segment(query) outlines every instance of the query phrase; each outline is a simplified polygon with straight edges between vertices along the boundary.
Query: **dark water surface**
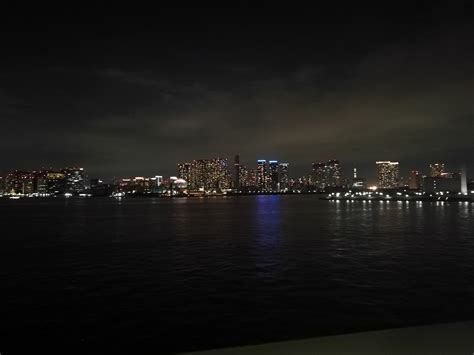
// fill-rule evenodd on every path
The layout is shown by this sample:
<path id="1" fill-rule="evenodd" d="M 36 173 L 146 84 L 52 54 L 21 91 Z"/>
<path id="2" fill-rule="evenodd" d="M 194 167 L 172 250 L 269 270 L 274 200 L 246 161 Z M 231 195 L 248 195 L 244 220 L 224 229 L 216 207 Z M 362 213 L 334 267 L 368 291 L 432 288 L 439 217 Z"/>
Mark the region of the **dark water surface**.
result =
<path id="1" fill-rule="evenodd" d="M 251 196 L 199 199 L 68 199 L 44 200 L 40 199 L 0 200 L 1 235 L 0 240 L 0 352 L 4 355 L 18 353 L 28 344 L 46 352 L 64 348 L 64 353 L 137 352 L 154 354 L 274 341 L 363 330 L 474 319 L 474 205 L 466 203 L 373 202 L 323 201 L 314 196 Z"/>

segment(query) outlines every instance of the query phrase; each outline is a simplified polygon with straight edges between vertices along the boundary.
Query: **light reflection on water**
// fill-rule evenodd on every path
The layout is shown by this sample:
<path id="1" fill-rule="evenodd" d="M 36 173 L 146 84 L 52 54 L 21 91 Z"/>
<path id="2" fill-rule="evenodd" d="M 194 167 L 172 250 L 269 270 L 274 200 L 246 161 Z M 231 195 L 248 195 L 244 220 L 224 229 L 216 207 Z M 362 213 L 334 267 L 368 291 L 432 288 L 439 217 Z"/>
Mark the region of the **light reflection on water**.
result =
<path id="1" fill-rule="evenodd" d="M 282 195 L 271 195 L 269 196 L 257 196 L 255 199 L 255 227 L 256 257 L 256 264 L 258 276 L 264 279 L 274 277 L 281 266 L 281 255 L 280 251 L 281 243 L 281 205 Z"/>
<path id="2" fill-rule="evenodd" d="M 0 240 L 0 273 L 2 291 L 0 335 L 13 340 L 26 337 L 48 343 L 76 344 L 81 336 L 92 346 L 111 340 L 118 347 L 134 344 L 175 351 L 243 344 L 351 331 L 474 318 L 474 239 L 473 204 L 463 202 L 323 201 L 314 196 L 286 196 L 270 195 L 221 198 L 133 199 L 43 200 L 0 201 L 0 212 L 4 225 L 16 227 L 2 234 Z M 187 340 L 176 350 L 175 335 Z"/>

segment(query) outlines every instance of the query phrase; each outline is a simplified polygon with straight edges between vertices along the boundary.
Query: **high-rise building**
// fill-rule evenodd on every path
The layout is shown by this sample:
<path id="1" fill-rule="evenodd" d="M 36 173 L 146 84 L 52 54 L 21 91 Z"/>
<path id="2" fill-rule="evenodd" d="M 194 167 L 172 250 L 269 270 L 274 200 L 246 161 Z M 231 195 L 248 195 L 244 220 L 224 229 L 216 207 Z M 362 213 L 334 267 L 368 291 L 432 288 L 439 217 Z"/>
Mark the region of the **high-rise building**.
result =
<path id="1" fill-rule="evenodd" d="M 412 170 L 410 174 L 408 186 L 409 186 L 409 189 L 420 189 L 422 186 L 422 176 L 419 171 L 415 170 Z"/>
<path id="2" fill-rule="evenodd" d="M 253 189 L 254 189 L 258 188 L 257 177 L 257 170 L 255 169 L 250 169 L 249 171 L 248 169 L 247 182 L 247 186 Z"/>
<path id="3" fill-rule="evenodd" d="M 442 176 L 446 173 L 445 170 L 445 164 L 443 163 L 434 163 L 430 164 L 430 177 L 445 177 L 447 176 Z"/>
<path id="4" fill-rule="evenodd" d="M 342 177 L 341 167 L 338 160 L 329 160 L 325 162 L 312 163 L 313 172 L 312 177 L 312 184 L 316 187 L 320 189 L 324 189 L 328 187 L 341 187 L 341 175 Z"/>
<path id="5" fill-rule="evenodd" d="M 65 176 L 65 188 L 66 192 L 73 193 L 78 193 L 84 191 L 85 187 L 85 174 L 83 168 L 72 167 L 70 168 L 61 169 L 61 173 Z"/>
<path id="6" fill-rule="evenodd" d="M 190 180 L 189 175 L 190 173 L 191 163 L 178 163 L 178 174 L 179 178 L 188 181 Z"/>
<path id="7" fill-rule="evenodd" d="M 210 159 L 194 160 L 191 162 L 178 164 L 178 172 L 179 178 L 185 180 L 187 183 L 188 190 L 199 190 L 210 191 L 226 189 L 230 187 L 229 174 L 228 175 L 227 159 L 215 158 L 217 159 Z"/>
<path id="8" fill-rule="evenodd" d="M 48 171 L 46 170 L 42 170 L 37 172 L 36 173 L 36 191 L 39 195 L 44 196 L 49 195 L 48 188 L 48 182 L 47 177 Z"/>
<path id="9" fill-rule="evenodd" d="M 217 159 L 212 159 L 208 161 L 208 183 L 211 189 L 221 190 L 230 188 L 231 182 L 231 177 L 228 170 L 228 164 L 227 159 L 215 158 Z"/>
<path id="10" fill-rule="evenodd" d="M 325 164 L 324 162 L 320 162 L 318 163 L 313 163 L 312 166 L 312 172 L 311 181 L 314 186 L 318 188 L 323 189 L 325 188 L 326 176 L 325 168 Z"/>
<path id="11" fill-rule="evenodd" d="M 235 155 L 234 159 L 234 163 L 232 181 L 232 186 L 234 189 L 238 189 L 240 186 L 240 159 L 239 155 Z"/>
<path id="12" fill-rule="evenodd" d="M 256 182 L 257 188 L 261 191 L 266 191 L 267 189 L 267 167 L 266 160 L 261 159 L 257 161 L 256 178 Z"/>
<path id="13" fill-rule="evenodd" d="M 270 160 L 269 163 L 268 186 L 270 191 L 275 192 L 279 192 L 279 174 L 278 161 L 274 160 Z"/>
<path id="14" fill-rule="evenodd" d="M 289 176 L 288 172 L 289 168 L 289 163 L 280 163 L 278 167 L 279 169 L 279 192 L 284 192 L 288 191 L 289 187 Z"/>
<path id="15" fill-rule="evenodd" d="M 243 187 L 247 187 L 252 186 L 250 183 L 249 176 L 249 172 L 246 167 L 245 165 L 239 165 L 239 188 Z"/>
<path id="16" fill-rule="evenodd" d="M 399 177 L 399 162 L 385 161 L 376 161 L 376 171 L 378 186 L 380 188 L 394 188 L 398 187 Z"/>

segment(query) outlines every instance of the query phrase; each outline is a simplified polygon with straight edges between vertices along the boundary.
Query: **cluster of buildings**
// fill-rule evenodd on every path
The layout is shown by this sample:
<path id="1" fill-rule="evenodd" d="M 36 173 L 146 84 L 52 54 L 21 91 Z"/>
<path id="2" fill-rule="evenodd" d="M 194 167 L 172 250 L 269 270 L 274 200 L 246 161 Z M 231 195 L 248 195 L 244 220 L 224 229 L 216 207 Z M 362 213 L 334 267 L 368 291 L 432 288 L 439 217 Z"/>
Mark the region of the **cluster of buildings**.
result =
<path id="1" fill-rule="evenodd" d="M 290 184 L 290 180 L 288 174 L 289 163 L 282 163 L 275 160 L 258 160 L 255 169 L 248 169 L 245 165 L 241 164 L 239 155 L 235 155 L 233 166 L 228 163 L 227 159 L 220 158 L 205 160 L 195 160 L 188 162 L 178 164 L 178 177 L 186 181 L 188 190 L 197 191 L 213 192 L 215 193 L 224 191 L 247 192 L 252 191 L 260 193 L 271 192 L 275 193 L 288 191 Z"/>
<path id="2" fill-rule="evenodd" d="M 421 191 L 427 193 L 435 193 L 441 191 L 459 192 L 466 195 L 468 191 L 468 183 L 465 170 L 447 172 L 444 163 L 430 163 L 428 176 L 417 170 L 412 171 L 406 180 L 400 176 L 400 164 L 396 161 L 376 161 L 375 167 L 376 175 L 376 183 L 368 186 L 366 179 L 358 176 L 356 167 L 354 168 L 352 178 L 344 177 L 339 160 L 332 159 L 313 163 L 311 174 L 294 179 L 289 174 L 289 163 L 272 160 L 258 159 L 254 168 L 249 169 L 240 162 L 240 158 L 237 154 L 232 165 L 228 164 L 227 159 L 195 160 L 191 162 L 178 164 L 178 177 L 187 182 L 187 191 L 217 192 L 228 191 L 236 193 L 285 193 L 320 192 L 349 189 L 354 190 L 366 190 L 370 189 L 393 190 L 399 189 Z"/>
<path id="3" fill-rule="evenodd" d="M 338 160 L 330 160 L 326 162 L 312 163 L 312 174 L 295 179 L 289 176 L 290 163 L 274 160 L 258 159 L 254 168 L 249 168 L 240 162 L 240 156 L 236 155 L 232 164 L 228 164 L 227 159 L 196 160 L 178 164 L 178 177 L 186 181 L 188 190 L 207 191 L 223 191 L 228 190 L 239 193 L 281 193 L 322 190 L 329 188 L 336 188 L 345 186 L 346 182 L 342 177 L 342 171 Z"/>
<path id="4" fill-rule="evenodd" d="M 13 195 L 36 196 L 41 197 L 68 194 L 75 195 L 83 193 L 86 189 L 87 176 L 86 176 L 83 168 L 73 167 L 69 167 L 58 170 L 48 169 L 43 169 L 36 171 L 15 171 L 8 174 L 3 178 L 0 177 L 0 194 Z"/>
<path id="5" fill-rule="evenodd" d="M 229 189 L 231 185 L 229 172 L 228 169 L 227 159 L 217 158 L 213 159 L 208 159 L 194 160 L 190 162 L 180 163 L 178 165 L 178 177 L 187 182 L 187 188 L 190 190 L 219 191 Z"/>
<path id="6" fill-rule="evenodd" d="M 465 169 L 449 173 L 443 163 L 430 164 L 428 174 L 424 175 L 419 170 L 412 170 L 406 179 L 400 178 L 400 163 L 395 161 L 379 161 L 375 162 L 376 184 L 368 184 L 365 178 L 358 176 L 357 169 L 353 169 L 352 178 L 344 177 L 339 160 L 318 161 L 312 164 L 310 174 L 295 179 L 289 175 L 289 163 L 276 160 L 258 159 L 252 169 L 241 163 L 239 155 L 235 155 L 232 165 L 225 158 L 201 159 L 177 164 L 177 175 L 166 178 L 160 175 L 149 177 L 140 176 L 120 179 L 107 184 L 99 179 L 88 179 L 83 168 L 73 167 L 56 170 L 44 169 L 37 171 L 13 171 L 0 180 L 0 195 L 40 197 L 63 195 L 68 196 L 114 196 L 137 195 L 180 196 L 258 193 L 308 193 L 350 191 L 372 191 L 376 190 L 387 191 L 411 191 L 426 194 L 435 194 L 447 192 L 463 194 L 474 194 L 474 184 L 467 181 Z"/>
<path id="7" fill-rule="evenodd" d="M 407 188 L 411 190 L 421 190 L 426 193 L 430 194 L 440 192 L 450 192 L 468 194 L 468 184 L 465 167 L 455 172 L 448 172 L 443 163 L 433 163 L 429 165 L 429 175 L 423 175 L 417 170 L 412 170 L 407 180 L 405 181 L 399 177 L 399 162 L 385 161 L 376 161 L 377 187 L 383 189 Z"/>

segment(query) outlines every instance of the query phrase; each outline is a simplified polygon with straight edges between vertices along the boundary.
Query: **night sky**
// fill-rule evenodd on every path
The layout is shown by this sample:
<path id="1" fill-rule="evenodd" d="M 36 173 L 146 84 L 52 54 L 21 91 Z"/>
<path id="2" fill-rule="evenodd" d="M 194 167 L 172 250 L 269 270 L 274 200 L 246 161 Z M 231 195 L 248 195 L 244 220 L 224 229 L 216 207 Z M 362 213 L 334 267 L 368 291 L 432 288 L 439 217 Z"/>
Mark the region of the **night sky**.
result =
<path id="1" fill-rule="evenodd" d="M 18 10 L 2 14 L 0 70 L 0 175 L 10 170 L 79 165 L 88 170 L 90 176 L 106 178 L 141 175 L 174 175 L 179 161 L 240 154 L 242 162 L 253 168 L 256 159 L 263 158 L 290 162 L 291 175 L 309 173 L 313 161 L 339 159 L 348 175 L 354 166 L 371 180 L 375 175 L 375 160 L 400 160 L 403 175 L 415 168 L 426 172 L 429 162 L 443 161 L 454 171 L 465 162 L 472 177 L 474 170 L 474 7 L 467 2 L 440 6 L 414 1 L 408 6 L 365 7 L 361 5 L 308 8 L 245 7 L 178 9 L 155 9 L 146 17 L 103 16 L 109 11 L 91 9 L 71 10 L 45 15 L 24 14 Z"/>

